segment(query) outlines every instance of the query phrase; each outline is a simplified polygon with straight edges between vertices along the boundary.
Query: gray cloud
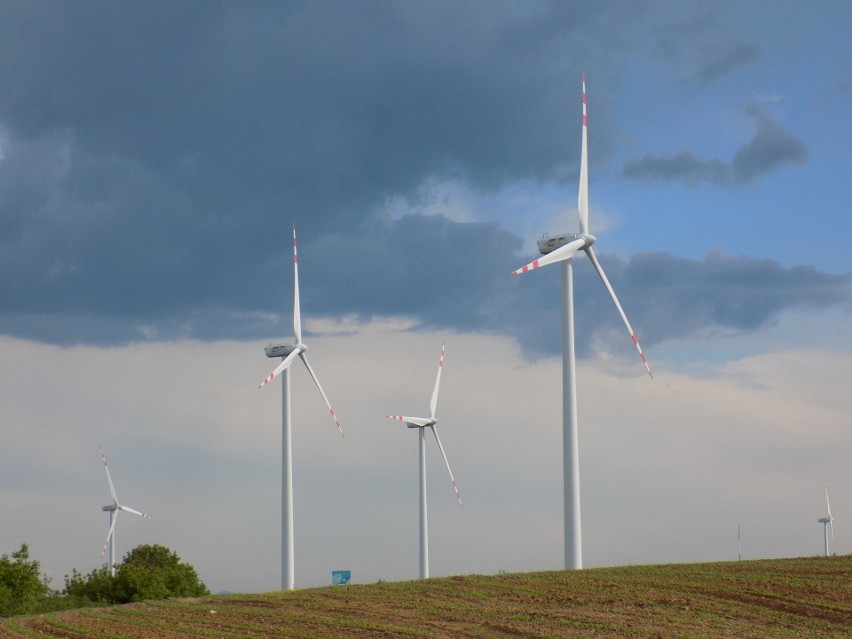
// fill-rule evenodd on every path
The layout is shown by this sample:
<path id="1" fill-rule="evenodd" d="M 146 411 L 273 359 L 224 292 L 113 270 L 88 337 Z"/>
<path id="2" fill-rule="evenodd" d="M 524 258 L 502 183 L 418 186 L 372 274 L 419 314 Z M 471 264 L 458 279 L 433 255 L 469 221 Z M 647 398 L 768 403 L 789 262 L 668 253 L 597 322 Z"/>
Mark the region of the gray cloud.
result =
<path id="1" fill-rule="evenodd" d="M 521 12 L 508 3 L 482 9 L 448 2 L 423 6 L 376 2 L 367 9 L 348 3 L 257 3 L 244 7 L 213 3 L 191 3 L 126 6 L 82 2 L 69 7 L 23 3 L 12 6 L 1 28 L 4 75 L 17 89 L 1 96 L 0 114 L 14 135 L 35 140 L 59 130 L 73 130 L 76 144 L 94 156 L 129 157 L 145 169 L 198 198 L 205 189 L 214 213 L 227 218 L 236 214 L 224 205 L 241 206 L 241 214 L 268 221 L 283 206 L 321 211 L 324 219 L 336 220 L 377 204 L 387 193 L 406 193 L 427 176 L 460 174 L 484 189 L 518 177 L 554 177 L 566 162 L 566 145 L 553 136 L 550 123 L 557 120 L 568 97 L 563 61 L 577 58 L 572 36 L 607 19 L 607 14 L 584 9 L 582 3 L 542 3 L 537 11 Z"/>
<path id="2" fill-rule="evenodd" d="M 787 309 L 806 307 L 822 309 L 838 305 L 847 305 L 852 299 L 849 288 L 850 274 L 840 275 L 826 274 L 806 266 L 786 268 L 775 261 L 755 258 L 737 258 L 714 250 L 698 261 L 657 253 L 639 254 L 621 268 L 617 262 L 615 270 L 625 281 L 624 289 L 641 285 L 641 299 L 634 297 L 639 320 L 646 327 L 651 341 L 693 335 L 709 328 L 752 330 L 765 326 Z"/>
<path id="3" fill-rule="evenodd" d="M 771 260 L 733 257 L 716 250 L 700 260 L 692 260 L 665 253 L 638 254 L 626 262 L 604 252 L 599 258 L 641 343 L 647 347 L 666 340 L 701 335 L 714 330 L 752 331 L 767 326 L 787 310 L 804 307 L 820 309 L 848 306 L 852 299 L 849 286 L 852 276 L 827 274 L 805 266 L 786 268 Z M 526 280 L 518 283 L 518 305 L 503 314 L 504 330 L 516 336 L 532 354 L 553 354 L 560 350 L 559 268 L 552 267 L 523 276 Z M 624 332 L 624 341 L 612 343 L 612 348 L 628 357 L 636 355 L 625 328 L 604 287 L 585 259 L 581 256 L 575 260 L 575 294 L 578 354 L 588 354 L 596 336 L 608 332 Z"/>
<path id="4" fill-rule="evenodd" d="M 622 177 L 639 180 L 654 181 L 672 181 L 679 180 L 691 184 L 706 182 L 725 185 L 750 183 L 788 164 L 801 164 L 807 160 L 808 152 L 803 142 L 780 127 L 768 111 L 750 105 L 747 110 L 756 123 L 757 129 L 751 140 L 737 151 L 730 162 L 712 158 L 700 158 L 690 151 L 683 151 L 677 154 L 661 156 L 647 155 L 640 159 L 627 162 L 620 173 Z"/>
<path id="5" fill-rule="evenodd" d="M 619 75 L 618 51 L 634 42 L 647 12 L 640 3 L 594 10 L 579 2 L 480 5 L 372 3 L 366 8 L 352 3 L 164 3 L 119 6 L 93 1 L 69 5 L 36 2 L 4 3 L 0 31 L 0 126 L 3 137 L 0 184 L 0 332 L 44 342 L 108 344 L 175 338 L 262 338 L 288 334 L 291 294 L 289 222 L 297 222 L 302 250 L 303 304 L 306 314 L 378 317 L 402 314 L 415 317 L 422 327 L 450 327 L 518 336 L 531 354 L 556 352 L 559 320 L 558 268 L 515 279 L 507 274 L 521 263 L 520 239 L 494 225 L 460 223 L 419 214 L 391 220 L 381 213 L 388 198 L 403 197 L 414 203 L 423 183 L 452 176 L 480 193 L 522 179 L 572 179 L 579 132 L 574 126 L 555 136 L 552 122 L 561 122 L 576 93 L 564 80 L 590 58 L 599 77 Z M 785 307 L 801 303 L 793 272 L 778 268 L 776 294 L 768 310 L 750 308 L 682 317 L 672 310 L 669 330 L 644 304 L 662 295 L 654 309 L 688 298 L 689 288 L 657 291 L 652 278 L 666 275 L 638 257 L 625 264 L 603 255 L 603 260 L 639 331 L 647 314 L 651 341 L 708 324 L 757 327 Z M 752 108 L 758 132 L 728 163 L 683 154 L 673 159 L 651 157 L 625 167 L 625 176 L 744 183 L 805 155 L 804 145 L 781 129 L 767 113 Z M 579 268 L 577 293 L 590 297 L 578 319 L 586 333 L 619 323 L 598 283 Z M 811 284 L 836 301 L 846 300 L 845 279 L 810 271 Z M 595 152 L 605 155 L 612 145 L 603 126 L 596 130 Z M 712 265 L 687 262 L 692 272 L 697 288 Z M 609 115 L 603 94 L 594 114 L 603 123 Z M 718 289 L 715 303 L 722 304 L 728 292 Z"/>
<path id="6" fill-rule="evenodd" d="M 736 26 L 729 23 L 730 8 L 719 3 L 700 7 L 695 11 L 683 11 L 683 4 L 673 5 L 673 16 L 667 16 L 662 23 L 653 29 L 655 44 L 660 55 L 669 64 L 674 66 L 686 81 L 705 84 L 715 81 L 760 58 L 762 54 L 760 47 L 736 34 Z"/>
<path id="7" fill-rule="evenodd" d="M 4 136 L 0 172 L 0 305 L 7 331 L 52 341 L 110 341 L 148 332 L 153 324 L 181 332 L 222 320 L 221 332 L 235 330 L 235 319 L 280 309 L 261 282 L 286 251 L 289 221 L 295 220 L 306 237 L 358 237 L 390 197 L 412 197 L 425 181 L 451 176 L 485 192 L 518 179 L 565 179 L 570 146 L 551 129 L 577 91 L 565 84 L 566 68 L 586 46 L 604 51 L 614 45 L 592 44 L 584 30 L 618 32 L 631 27 L 638 11 L 589 10 L 582 2 L 489 5 L 371 3 L 367 8 L 344 2 L 231 5 L 224 3 L 192 2 L 118 6 L 98 1 L 61 5 L 37 1 L 4 3 L 0 11 L 0 130 Z M 566 128 L 565 137 L 577 139 L 576 127 Z M 601 134 L 598 148 L 604 152 L 610 143 Z M 601 99 L 600 119 L 607 117 L 606 101 Z M 598 56 L 601 73 L 607 68 L 606 56 Z"/>
<path id="8" fill-rule="evenodd" d="M 559 268 L 551 267 L 513 278 L 508 274 L 527 259 L 517 255 L 522 240 L 495 225 L 454 222 L 439 216 L 408 215 L 398 220 L 374 219 L 357 231 L 300 238 L 300 271 L 302 312 L 314 316 L 349 314 L 367 320 L 400 315 L 415 318 L 418 328 L 481 331 L 516 337 L 532 357 L 558 353 L 561 318 Z M 823 308 L 850 303 L 849 275 L 826 274 L 809 267 L 786 268 L 773 261 L 731 257 L 716 251 L 697 261 L 662 253 L 640 254 L 626 262 L 604 252 L 599 257 L 641 341 L 647 346 L 667 339 L 699 334 L 709 329 L 753 330 L 766 325 L 785 310 L 804 306 Z M 236 338 L 272 339 L 291 334 L 292 277 L 289 241 L 284 233 L 276 259 L 249 265 L 232 279 L 242 277 L 240 295 L 228 296 L 214 290 L 181 301 L 177 284 L 168 307 L 156 295 L 155 281 L 148 281 L 147 291 L 125 291 L 127 296 L 154 300 L 148 309 L 141 300 L 128 301 L 124 307 L 97 306 L 95 294 L 88 303 L 73 301 L 74 292 L 66 293 L 69 301 L 52 307 L 46 298 L 40 307 L 11 308 L 9 303 L 0 320 L 1 332 L 54 343 L 112 343 L 190 337 L 204 339 Z M 576 259 L 577 332 L 584 337 L 577 351 L 585 356 L 599 331 L 624 331 L 610 298 L 583 256 Z M 633 348 L 625 333 L 624 354 Z"/>
<path id="9" fill-rule="evenodd" d="M 754 44 L 743 42 L 733 42 L 731 46 L 723 50 L 714 58 L 705 61 L 695 72 L 695 78 L 703 82 L 709 82 L 725 76 L 741 66 L 758 59 L 761 55 L 760 51 Z"/>

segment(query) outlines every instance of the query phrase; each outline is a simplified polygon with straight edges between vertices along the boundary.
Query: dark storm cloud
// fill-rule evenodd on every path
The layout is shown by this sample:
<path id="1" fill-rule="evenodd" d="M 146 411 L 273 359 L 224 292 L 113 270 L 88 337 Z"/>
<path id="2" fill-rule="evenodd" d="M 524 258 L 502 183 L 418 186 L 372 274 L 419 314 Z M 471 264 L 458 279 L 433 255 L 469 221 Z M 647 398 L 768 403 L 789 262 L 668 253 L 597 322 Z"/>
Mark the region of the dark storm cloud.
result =
<path id="1" fill-rule="evenodd" d="M 271 215 L 257 208 L 286 205 L 315 208 L 333 219 L 376 204 L 385 194 L 411 191 L 427 175 L 458 174 L 484 188 L 521 176 L 550 178 L 565 160 L 565 144 L 553 137 L 551 126 L 569 100 L 565 66 L 576 58 L 574 34 L 607 21 L 607 13 L 585 9 L 581 3 L 538 4 L 535 11 L 517 12 L 512 4 L 405 3 L 375 2 L 363 7 L 355 3 L 165 3 L 125 4 L 81 2 L 70 5 L 13 3 L 0 27 L 4 82 L 0 116 L 16 138 L 35 139 L 68 128 L 93 156 L 125 156 L 198 197 L 208 188 L 209 204 L 232 203 L 248 203 L 242 214 Z"/>
<path id="2" fill-rule="evenodd" d="M 598 256 L 642 344 L 647 347 L 668 339 L 702 335 L 713 329 L 747 331 L 764 328 L 786 310 L 805 307 L 819 309 L 848 305 L 852 299 L 849 287 L 851 276 L 827 274 L 808 267 L 785 268 L 771 260 L 732 257 L 719 252 L 714 252 L 697 261 L 662 253 L 639 254 L 626 262 L 607 254 Z M 579 352 L 586 352 L 594 336 L 602 331 L 622 332 L 626 338 L 619 346 L 626 356 L 632 356 L 632 344 L 611 300 L 594 272 L 581 257 L 578 262 L 575 290 L 577 329 L 588 337 L 578 347 Z M 559 335 L 559 306 L 555 301 L 549 326 L 542 327 L 543 334 L 550 336 L 550 342 L 541 341 L 533 345 L 545 352 L 556 352 L 562 345 L 552 340 Z M 524 300 L 526 307 L 541 307 L 542 290 L 530 292 L 537 298 Z M 524 335 L 530 321 L 515 316 L 517 334 Z M 548 290 L 552 295 L 558 291 L 558 274 L 554 274 Z"/>
<path id="3" fill-rule="evenodd" d="M 455 223 L 440 217 L 410 215 L 396 221 L 387 220 L 365 235 L 324 237 L 300 251 L 303 307 L 319 314 L 350 313 L 364 317 L 404 315 L 419 318 L 420 326 L 493 332 L 515 336 L 531 356 L 561 352 L 560 269 L 555 265 L 515 277 L 507 275 L 525 261 L 515 255 L 521 240 L 492 225 Z M 808 266 L 786 268 L 771 260 L 732 257 L 716 251 L 697 261 L 660 253 L 639 254 L 626 262 L 605 253 L 598 256 L 643 345 L 650 346 L 663 340 L 701 334 L 709 329 L 754 330 L 766 326 L 787 309 L 806 307 L 821 309 L 850 303 L 850 276 L 822 273 Z M 610 330 L 624 332 L 623 351 L 629 356 L 633 347 L 611 299 L 584 255 L 577 256 L 575 292 L 577 333 L 586 336 L 578 342 L 578 353 L 587 355 L 596 334 Z M 292 288 L 284 288 L 280 297 L 289 300 Z"/>
<path id="4" fill-rule="evenodd" d="M 722 3 L 706 4 L 693 11 L 682 3 L 677 3 L 668 8 L 673 14 L 664 18 L 664 22 L 653 30 L 657 49 L 664 60 L 675 68 L 684 80 L 701 84 L 713 82 L 760 58 L 762 54 L 757 45 L 744 39 L 736 33 L 736 26 L 729 23 L 728 16 L 730 10 Z"/>
<path id="5" fill-rule="evenodd" d="M 737 151 L 730 162 L 712 158 L 701 158 L 690 151 L 683 151 L 677 154 L 661 156 L 647 155 L 640 159 L 627 162 L 620 173 L 622 177 L 639 180 L 654 181 L 681 181 L 691 184 L 706 182 L 725 185 L 749 183 L 787 164 L 800 164 L 807 160 L 808 152 L 803 142 L 780 127 L 768 112 L 757 107 L 751 106 L 746 110 L 756 123 L 757 129 L 751 140 Z"/>
<path id="6" fill-rule="evenodd" d="M 533 355 L 559 351 L 559 269 L 554 267 L 516 279 L 507 275 L 529 256 L 518 256 L 521 240 L 494 225 L 457 223 L 443 218 L 411 215 L 395 220 L 381 214 L 389 197 L 415 202 L 421 185 L 450 176 L 474 191 L 486 191 L 523 179 L 566 179 L 579 141 L 577 126 L 554 136 L 553 122 L 565 122 L 565 105 L 577 101 L 576 88 L 565 81 L 586 67 L 598 77 L 619 75 L 618 51 L 635 42 L 648 8 L 640 2 L 593 9 L 585 2 L 492 3 L 306 2 L 56 3 L 31 1 L 0 3 L 0 333 L 60 344 L 113 344 L 144 339 L 272 338 L 289 334 L 292 292 L 290 220 L 299 226 L 305 313 L 313 315 L 411 316 L 422 325 L 516 335 Z M 601 256 L 641 336 L 643 327 L 651 342 L 707 324 L 758 326 L 788 306 L 803 303 L 792 271 L 778 269 L 775 295 L 767 307 L 751 308 L 748 299 L 680 321 L 677 303 L 694 294 L 688 285 L 661 294 L 655 283 L 666 277 L 665 264 L 688 273 L 673 257 L 639 258 L 623 263 Z M 729 164 L 708 168 L 700 158 L 681 158 L 691 179 L 748 180 L 802 155 L 804 147 L 763 114 L 755 113 L 759 131 Z M 593 273 L 578 267 L 578 332 L 618 326 L 619 319 Z M 843 282 L 809 271 L 810 284 L 836 301 L 846 300 Z M 687 262 L 697 287 L 717 265 Z M 603 155 L 611 145 L 602 126 L 594 148 Z M 601 95 L 595 118 L 607 121 L 606 97 Z M 658 309 L 671 309 L 663 322 Z"/>
<path id="7" fill-rule="evenodd" d="M 286 249 L 289 220 L 296 220 L 306 237 L 353 233 L 380 212 L 389 197 L 413 197 L 424 182 L 450 176 L 485 192 L 518 179 L 565 179 L 569 145 L 552 131 L 552 122 L 564 121 L 564 105 L 578 98 L 564 78 L 581 75 L 578 51 L 613 50 L 588 35 L 605 29 L 613 35 L 633 24 L 642 8 L 593 10 L 580 2 L 499 3 L 295 2 L 282 3 L 166 2 L 141 3 L 81 2 L 62 4 L 35 0 L 0 4 L 0 268 L 0 306 L 4 331 L 52 341 L 113 341 L 123 321 L 127 340 L 154 324 L 190 332 L 199 323 L 280 310 L 259 282 Z M 52 315 L 74 329 L 44 333 Z M 607 57 L 593 56 L 603 74 Z M 219 330 L 245 330 L 243 322 Z"/>
<path id="8" fill-rule="evenodd" d="M 757 47 L 752 44 L 743 42 L 736 42 L 715 57 L 705 61 L 695 72 L 695 78 L 703 82 L 709 82 L 725 76 L 735 69 L 760 57 L 760 52 Z"/>
<path id="9" fill-rule="evenodd" d="M 636 323 L 642 324 L 651 343 L 673 337 L 681 337 L 698 334 L 707 329 L 755 330 L 769 324 L 785 310 L 804 307 L 819 309 L 848 305 L 852 298 L 849 287 L 850 275 L 826 274 L 807 266 L 786 268 L 771 260 L 729 256 L 717 250 L 696 261 L 661 253 L 639 254 L 626 263 L 614 259 L 609 271 L 613 271 L 612 279 L 621 281 L 623 290 L 631 297 L 631 309 L 635 308 Z"/>

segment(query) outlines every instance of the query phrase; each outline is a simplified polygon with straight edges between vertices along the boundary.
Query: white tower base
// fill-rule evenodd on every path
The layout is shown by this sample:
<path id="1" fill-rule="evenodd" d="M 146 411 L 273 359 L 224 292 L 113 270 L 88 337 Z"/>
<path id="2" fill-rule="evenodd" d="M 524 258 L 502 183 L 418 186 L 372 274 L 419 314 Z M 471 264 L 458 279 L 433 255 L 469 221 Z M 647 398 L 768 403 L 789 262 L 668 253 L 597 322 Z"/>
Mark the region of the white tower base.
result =
<path id="1" fill-rule="evenodd" d="M 564 507 L 564 554 L 565 570 L 582 569 L 582 555 L 578 432 L 576 389 L 574 331 L 573 294 L 573 273 L 572 258 L 562 261 L 563 309 L 563 469 Z"/>

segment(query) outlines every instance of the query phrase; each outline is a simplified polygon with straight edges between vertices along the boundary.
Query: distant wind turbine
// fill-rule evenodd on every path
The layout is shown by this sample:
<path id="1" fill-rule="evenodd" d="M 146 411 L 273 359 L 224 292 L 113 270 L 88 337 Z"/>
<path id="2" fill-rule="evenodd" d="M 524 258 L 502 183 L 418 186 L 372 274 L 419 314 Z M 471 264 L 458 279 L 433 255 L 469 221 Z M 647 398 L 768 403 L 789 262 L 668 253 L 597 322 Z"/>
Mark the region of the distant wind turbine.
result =
<path id="1" fill-rule="evenodd" d="M 741 535 L 740 526 L 738 523 L 737 530 L 737 534 L 738 556 L 738 561 L 741 560 Z"/>
<path id="2" fill-rule="evenodd" d="M 834 539 L 833 534 L 833 523 L 834 519 L 831 514 L 828 492 L 826 487 L 825 491 L 827 508 L 828 515 L 817 520 L 824 525 L 824 546 L 825 556 L 830 556 L 829 530 L 830 529 L 831 546 L 833 544 Z"/>
<path id="3" fill-rule="evenodd" d="M 443 344 L 439 363 L 437 376 L 430 403 L 430 410 L 429 417 L 415 417 L 395 415 L 386 418 L 405 422 L 408 428 L 419 428 L 419 502 L 420 528 L 419 532 L 420 548 L 420 578 L 424 579 L 429 577 L 428 538 L 426 489 L 426 468 L 425 431 L 428 427 L 433 433 L 445 463 L 459 506 L 462 507 L 462 501 L 444 449 L 436 429 L 436 409 L 444 357 L 444 346 Z"/>
<path id="4" fill-rule="evenodd" d="M 100 556 L 103 557 L 108 545 L 110 551 L 109 568 L 110 574 L 114 576 L 115 572 L 115 533 L 118 511 L 122 511 L 139 516 L 145 519 L 152 519 L 149 515 L 123 505 L 119 503 L 106 459 L 103 450 L 99 448 L 106 473 L 113 502 L 102 507 L 103 511 L 109 512 L 110 520 L 109 532 L 107 536 Z"/>
<path id="5" fill-rule="evenodd" d="M 538 249 L 544 256 L 514 271 L 513 276 L 556 262 L 562 263 L 563 315 L 563 448 L 564 525 L 565 569 L 582 569 L 582 552 L 580 506 L 578 432 L 576 394 L 573 304 L 573 275 L 572 258 L 582 250 L 590 260 L 611 297 L 649 374 L 653 378 L 650 368 L 633 330 L 592 248 L 596 238 L 589 233 L 587 134 L 587 124 L 585 78 L 583 73 L 582 80 L 582 143 L 578 202 L 579 234 L 569 233 L 543 238 L 538 241 Z"/>
<path id="6" fill-rule="evenodd" d="M 292 471 L 290 376 L 290 366 L 297 356 L 301 359 L 322 396 L 341 436 L 344 436 L 338 419 L 314 371 L 308 361 L 306 354 L 308 347 L 302 342 L 301 328 L 297 246 L 295 224 L 293 224 L 294 288 L 294 310 L 293 323 L 295 344 L 279 344 L 267 346 L 265 351 L 268 358 L 282 357 L 282 361 L 264 381 L 259 384 L 258 388 L 262 388 L 282 372 L 284 376 L 282 384 L 282 564 L 282 588 L 288 590 L 295 589 Z"/>

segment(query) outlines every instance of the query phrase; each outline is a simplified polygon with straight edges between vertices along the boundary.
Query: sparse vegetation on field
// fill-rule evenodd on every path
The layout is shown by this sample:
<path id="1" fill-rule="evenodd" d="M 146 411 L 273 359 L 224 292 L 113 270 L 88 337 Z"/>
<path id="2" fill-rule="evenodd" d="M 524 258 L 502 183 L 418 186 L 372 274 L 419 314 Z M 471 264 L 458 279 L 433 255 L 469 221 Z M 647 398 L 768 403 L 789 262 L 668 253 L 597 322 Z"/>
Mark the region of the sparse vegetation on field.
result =
<path id="1" fill-rule="evenodd" d="M 226 637 L 230 639 L 254 639 L 263 637 L 324 638 L 371 638 L 386 637 L 436 638 L 565 637 L 707 637 L 722 638 L 849 637 L 852 626 L 852 556 L 836 557 L 594 569 L 584 571 L 462 576 L 407 582 L 344 586 L 250 595 L 234 595 L 136 603 L 123 606 L 59 612 L 45 616 L 13 618 L 0 623 L 0 639 L 27 637 L 145 639 L 153 637 Z"/>

